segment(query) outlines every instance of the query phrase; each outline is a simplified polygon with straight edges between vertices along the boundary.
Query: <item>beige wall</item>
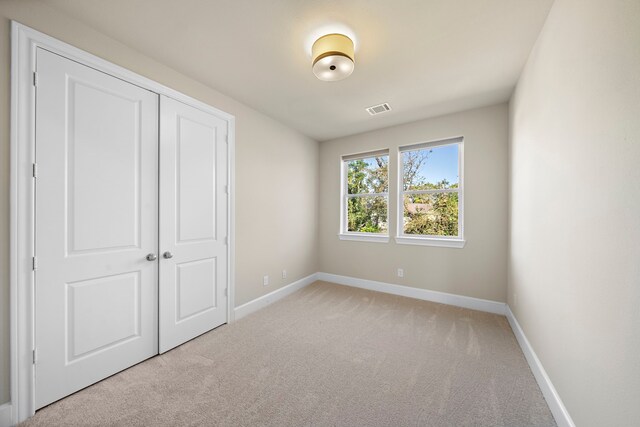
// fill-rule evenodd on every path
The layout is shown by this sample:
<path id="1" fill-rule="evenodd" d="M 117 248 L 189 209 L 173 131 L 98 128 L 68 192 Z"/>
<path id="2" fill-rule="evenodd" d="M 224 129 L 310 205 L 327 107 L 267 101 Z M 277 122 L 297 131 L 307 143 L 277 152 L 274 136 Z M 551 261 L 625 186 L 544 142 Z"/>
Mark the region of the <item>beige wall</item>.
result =
<path id="1" fill-rule="evenodd" d="M 509 303 L 577 426 L 637 426 L 640 419 L 640 24 L 640 1 L 556 0 L 511 101 L 510 164 L 511 168 L 510 217 Z"/>
<path id="2" fill-rule="evenodd" d="M 236 116 L 236 306 L 249 301 L 286 284 L 317 271 L 317 231 L 318 143 L 250 108 L 160 64 L 149 58 L 39 3 L 25 0 L 3 0 L 0 4 L 0 404 L 9 400 L 8 296 L 9 282 L 8 260 L 9 214 L 9 124 L 10 92 L 10 19 L 13 19 L 219 108 Z M 265 288 L 262 284 L 263 274 L 271 274 L 271 284 Z M 286 280 L 281 279 L 281 270 L 286 268 L 289 272 Z"/>
<path id="3" fill-rule="evenodd" d="M 507 157 L 508 109 L 506 103 L 402 125 L 322 143 L 320 147 L 320 269 L 325 272 L 498 301 L 506 301 L 507 217 Z M 389 243 L 374 243 L 355 241 L 338 240 L 340 203 L 340 161 L 341 155 L 386 148 L 390 149 L 390 230 L 395 230 L 395 221 L 397 186 L 397 146 L 461 135 L 464 136 L 465 236 L 467 243 L 463 249 L 401 245 L 396 244 L 392 237 Z M 404 268 L 404 278 L 397 278 L 397 268 Z"/>

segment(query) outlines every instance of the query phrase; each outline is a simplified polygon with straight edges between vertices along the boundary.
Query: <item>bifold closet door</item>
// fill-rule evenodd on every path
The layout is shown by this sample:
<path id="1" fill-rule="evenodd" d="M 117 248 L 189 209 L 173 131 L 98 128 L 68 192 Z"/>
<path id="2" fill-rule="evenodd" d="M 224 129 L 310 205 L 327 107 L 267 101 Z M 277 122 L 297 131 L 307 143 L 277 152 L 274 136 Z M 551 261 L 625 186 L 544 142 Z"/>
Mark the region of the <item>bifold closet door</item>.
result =
<path id="1" fill-rule="evenodd" d="M 161 95 L 160 114 L 160 245 L 160 325 L 159 344 L 161 353 L 216 327 L 227 321 L 227 298 L 225 294 L 227 279 L 227 142 L 227 122 L 203 111 Z"/>
<path id="2" fill-rule="evenodd" d="M 36 90 L 36 156 L 35 267 L 35 387 L 36 407 L 39 408 L 156 354 L 158 350 L 157 303 L 158 263 L 154 258 L 158 244 L 158 95 L 42 49 L 37 49 L 38 84 Z"/>

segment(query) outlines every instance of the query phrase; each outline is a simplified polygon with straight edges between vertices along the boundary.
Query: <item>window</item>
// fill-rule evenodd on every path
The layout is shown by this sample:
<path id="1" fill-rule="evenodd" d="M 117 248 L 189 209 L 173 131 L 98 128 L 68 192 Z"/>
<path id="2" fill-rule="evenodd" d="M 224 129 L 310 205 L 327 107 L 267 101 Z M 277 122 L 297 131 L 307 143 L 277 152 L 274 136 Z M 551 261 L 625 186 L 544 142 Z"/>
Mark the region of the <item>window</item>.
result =
<path id="1" fill-rule="evenodd" d="M 388 175 L 389 157 L 387 150 L 350 156 L 343 156 L 342 161 L 341 227 L 340 238 L 344 240 L 358 240 L 388 242 Z"/>
<path id="2" fill-rule="evenodd" d="M 399 149 L 399 175 L 398 232 L 397 243 L 458 247 L 464 247 L 463 230 L 463 198 L 462 165 L 463 138 L 455 138 L 446 140 L 401 147 Z"/>

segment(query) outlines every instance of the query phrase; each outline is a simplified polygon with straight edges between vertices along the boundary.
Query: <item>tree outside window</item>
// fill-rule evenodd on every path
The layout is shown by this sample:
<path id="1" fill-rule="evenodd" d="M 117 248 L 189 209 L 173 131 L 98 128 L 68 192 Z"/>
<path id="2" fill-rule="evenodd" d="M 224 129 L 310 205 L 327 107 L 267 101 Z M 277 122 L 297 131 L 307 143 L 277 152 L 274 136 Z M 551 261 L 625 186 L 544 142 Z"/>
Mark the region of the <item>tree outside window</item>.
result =
<path id="1" fill-rule="evenodd" d="M 402 210 L 401 214 L 402 222 L 401 235 L 419 236 L 460 237 L 461 228 L 459 219 L 460 215 L 459 193 L 460 189 L 460 174 L 459 170 L 460 160 L 460 143 L 450 143 L 441 145 L 432 144 L 401 148 L 402 185 L 401 196 Z"/>
<path id="2" fill-rule="evenodd" d="M 346 190 L 345 195 L 346 215 L 346 232 L 355 233 L 372 233 L 383 234 L 388 232 L 388 154 L 383 154 L 368 157 L 354 158 L 343 160 L 343 166 L 346 170 Z"/>

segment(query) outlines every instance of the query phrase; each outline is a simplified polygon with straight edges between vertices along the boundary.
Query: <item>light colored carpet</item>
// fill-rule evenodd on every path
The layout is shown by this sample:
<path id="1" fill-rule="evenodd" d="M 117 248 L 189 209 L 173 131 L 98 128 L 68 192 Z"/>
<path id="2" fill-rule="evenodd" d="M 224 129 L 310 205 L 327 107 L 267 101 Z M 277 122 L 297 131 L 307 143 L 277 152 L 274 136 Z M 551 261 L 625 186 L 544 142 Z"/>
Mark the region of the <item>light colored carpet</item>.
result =
<path id="1" fill-rule="evenodd" d="M 555 426 L 554 420 L 520 350 L 506 319 L 501 316 L 321 282 L 316 283 L 230 326 L 223 326 L 163 355 L 144 362 L 38 411 L 26 426 L 106 425 L 119 426 L 192 426 L 205 425 L 240 426 Z"/>

